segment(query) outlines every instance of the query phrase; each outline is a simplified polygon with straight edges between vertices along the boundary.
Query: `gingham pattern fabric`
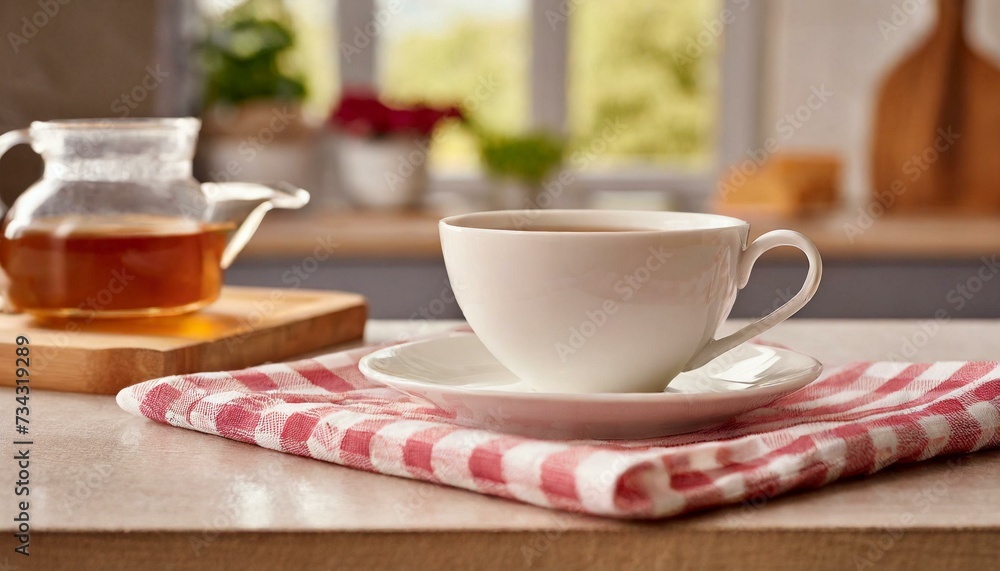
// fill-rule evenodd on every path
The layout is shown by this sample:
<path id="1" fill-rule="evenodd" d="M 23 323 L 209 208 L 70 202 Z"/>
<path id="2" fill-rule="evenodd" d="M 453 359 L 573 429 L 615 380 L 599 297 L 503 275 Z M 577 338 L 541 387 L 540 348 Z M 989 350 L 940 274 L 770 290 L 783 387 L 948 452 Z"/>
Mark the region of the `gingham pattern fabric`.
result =
<path id="1" fill-rule="evenodd" d="M 356 364 L 372 347 L 284 364 L 271 364 L 235 372 L 195 374 L 148 381 L 122 390 L 116 399 L 123 410 L 161 422 L 358 469 L 448 485 L 546 507 L 621 518 L 657 518 L 719 506 L 770 498 L 797 489 L 818 487 L 842 478 L 872 473 L 895 463 L 919 461 L 941 455 L 964 453 L 1000 445 L 1000 368 L 997 363 L 977 362 L 902 363 L 898 362 L 856 363 L 830 370 L 810 386 L 708 432 L 640 441 L 548 441 L 460 427 L 450 422 L 446 412 L 366 380 Z"/>

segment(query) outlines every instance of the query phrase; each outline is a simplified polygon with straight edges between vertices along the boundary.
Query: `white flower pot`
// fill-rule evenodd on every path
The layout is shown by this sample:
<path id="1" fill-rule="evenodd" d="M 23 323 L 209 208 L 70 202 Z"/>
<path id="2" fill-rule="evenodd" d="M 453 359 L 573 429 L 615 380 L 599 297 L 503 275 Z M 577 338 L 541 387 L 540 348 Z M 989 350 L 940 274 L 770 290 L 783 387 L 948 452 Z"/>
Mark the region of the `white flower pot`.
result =
<path id="1" fill-rule="evenodd" d="M 344 134 L 336 134 L 333 143 L 335 158 L 331 181 L 356 205 L 369 208 L 390 209 L 412 207 L 418 205 L 424 197 L 427 185 L 427 151 L 429 142 L 425 137 L 399 136 L 377 139 L 357 137 Z"/>

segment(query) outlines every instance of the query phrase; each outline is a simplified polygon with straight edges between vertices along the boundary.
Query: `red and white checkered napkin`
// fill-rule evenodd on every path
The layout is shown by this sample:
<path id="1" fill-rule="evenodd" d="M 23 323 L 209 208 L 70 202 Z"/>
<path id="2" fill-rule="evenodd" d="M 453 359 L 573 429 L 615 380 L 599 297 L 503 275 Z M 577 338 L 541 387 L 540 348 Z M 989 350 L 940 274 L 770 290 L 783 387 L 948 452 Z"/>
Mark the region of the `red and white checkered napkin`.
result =
<path id="1" fill-rule="evenodd" d="M 766 407 L 745 414 L 720 428 L 695 434 L 640 441 L 546 441 L 455 426 L 442 410 L 367 381 L 358 370 L 357 362 L 372 347 L 284 364 L 271 364 L 235 372 L 185 375 L 149 381 L 122 390 L 116 399 L 124 410 L 169 424 L 368 471 L 435 482 L 548 507 L 623 518 L 656 518 L 819 486 L 844 477 L 875 472 L 893 463 L 918 461 L 940 455 L 970 452 L 1000 444 L 1000 367 L 997 363 L 945 362 L 931 364 L 857 363 L 828 371 L 821 380 Z"/>

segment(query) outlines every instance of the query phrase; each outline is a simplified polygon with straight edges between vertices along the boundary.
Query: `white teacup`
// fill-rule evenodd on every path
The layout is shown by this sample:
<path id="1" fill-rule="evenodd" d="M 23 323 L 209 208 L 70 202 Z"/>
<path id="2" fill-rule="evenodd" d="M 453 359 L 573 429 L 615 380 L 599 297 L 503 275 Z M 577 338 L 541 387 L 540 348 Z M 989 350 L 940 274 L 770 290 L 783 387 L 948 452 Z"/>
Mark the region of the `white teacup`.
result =
<path id="1" fill-rule="evenodd" d="M 768 232 L 746 247 L 750 224 L 739 219 L 711 214 L 582 210 L 529 210 L 472 213 L 444 218 L 439 225 L 445 264 L 458 303 L 475 333 L 500 362 L 539 391 L 580 393 L 659 392 L 680 372 L 696 368 L 790 317 L 809 301 L 817 289 L 821 275 L 821 258 L 811 240 L 788 229 Z M 715 340 L 715 334 L 731 310 L 738 290 L 745 286 L 754 263 L 763 252 L 782 245 L 800 248 L 808 258 L 809 270 L 801 291 L 776 311 L 729 336 Z"/>

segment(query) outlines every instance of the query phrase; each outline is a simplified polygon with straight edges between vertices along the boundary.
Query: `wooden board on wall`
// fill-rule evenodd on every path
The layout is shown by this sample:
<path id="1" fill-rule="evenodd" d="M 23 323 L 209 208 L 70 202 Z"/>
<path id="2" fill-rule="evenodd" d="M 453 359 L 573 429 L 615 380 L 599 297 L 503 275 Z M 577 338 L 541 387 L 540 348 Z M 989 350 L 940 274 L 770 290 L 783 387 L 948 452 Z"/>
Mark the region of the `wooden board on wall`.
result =
<path id="1" fill-rule="evenodd" d="M 997 159 L 1000 147 L 1000 68 L 972 47 L 966 37 L 967 24 L 974 15 L 967 12 L 968 0 L 938 0 L 937 21 L 927 38 L 888 73 L 880 90 L 875 111 L 872 168 L 874 199 L 893 212 L 921 211 L 939 214 L 946 211 L 961 211 L 979 214 L 1000 212 L 1000 163 Z"/>

